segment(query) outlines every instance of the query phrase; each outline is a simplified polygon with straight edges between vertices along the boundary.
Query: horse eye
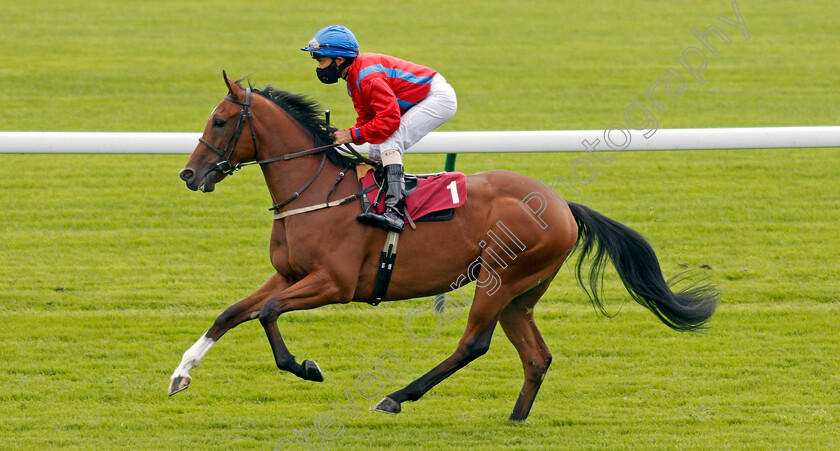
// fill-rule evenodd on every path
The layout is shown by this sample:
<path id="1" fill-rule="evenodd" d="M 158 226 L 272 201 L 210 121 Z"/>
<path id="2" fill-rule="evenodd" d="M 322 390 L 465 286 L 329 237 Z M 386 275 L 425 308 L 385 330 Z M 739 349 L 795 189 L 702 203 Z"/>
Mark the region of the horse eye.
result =
<path id="1" fill-rule="evenodd" d="M 226 122 L 227 121 L 225 121 L 221 119 L 215 119 L 213 123 L 213 126 L 219 128 L 224 126 Z"/>

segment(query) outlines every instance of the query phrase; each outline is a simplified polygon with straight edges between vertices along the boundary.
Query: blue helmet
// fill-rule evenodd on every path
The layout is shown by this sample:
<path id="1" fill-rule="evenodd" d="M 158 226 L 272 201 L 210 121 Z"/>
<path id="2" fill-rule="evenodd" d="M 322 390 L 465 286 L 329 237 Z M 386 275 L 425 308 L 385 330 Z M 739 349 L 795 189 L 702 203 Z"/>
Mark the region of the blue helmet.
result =
<path id="1" fill-rule="evenodd" d="M 338 25 L 331 25 L 319 30 L 305 48 L 301 48 L 301 50 L 311 52 L 313 56 L 322 56 L 335 57 L 340 56 L 354 58 L 358 55 L 359 51 L 358 41 L 354 35 L 348 28 Z"/>

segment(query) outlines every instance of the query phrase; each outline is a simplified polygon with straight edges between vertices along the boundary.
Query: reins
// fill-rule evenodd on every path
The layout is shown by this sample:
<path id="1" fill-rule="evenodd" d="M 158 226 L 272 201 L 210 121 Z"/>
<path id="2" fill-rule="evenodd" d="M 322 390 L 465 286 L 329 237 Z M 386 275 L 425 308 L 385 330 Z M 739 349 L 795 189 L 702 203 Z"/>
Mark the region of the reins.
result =
<path id="1" fill-rule="evenodd" d="M 334 206 L 343 205 L 366 194 L 372 190 L 364 190 L 340 200 L 336 203 L 330 204 L 329 198 L 337 186 L 342 180 L 349 169 L 356 165 L 352 163 L 341 171 L 336 181 L 329 192 L 325 203 L 309 207 L 306 207 L 275 214 L 275 219 L 280 219 L 289 216 Z M 304 156 L 324 152 L 329 149 L 341 146 L 340 144 L 331 144 L 328 145 L 282 156 L 250 163 L 245 165 L 256 164 L 265 164 L 277 161 L 285 161 Z M 274 205 L 268 210 L 273 211 L 277 211 L 290 203 L 299 197 L 318 177 L 322 171 L 325 165 L 327 155 L 325 153 L 317 171 L 304 186 L 282 202 Z M 345 148 L 358 159 L 365 163 L 375 167 L 378 163 L 362 156 L 348 144 L 344 144 Z"/>
<path id="2" fill-rule="evenodd" d="M 258 160 L 231 165 L 229 161 L 240 139 L 246 118 L 249 123 L 251 131 L 255 155 L 257 154 L 257 143 L 256 134 L 250 109 L 251 89 L 246 87 L 245 101 L 240 101 L 230 96 L 226 96 L 225 100 L 242 106 L 242 110 L 233 133 L 223 150 L 220 150 L 202 137 L 198 141 L 205 145 L 222 159 L 212 171 L 219 171 L 227 175 L 231 175 L 245 166 L 268 164 L 281 161 L 287 161 L 305 156 L 314 155 L 343 145 L 335 143 L 283 155 L 262 160 Z M 345 204 L 366 194 L 365 190 L 342 199 L 336 203 L 330 204 L 329 197 L 340 182 L 352 164 L 341 172 L 336 182 L 328 194 L 326 203 L 275 214 L 275 219 L 324 208 Z M 307 189 L 311 186 L 321 173 L 326 163 L 327 154 L 324 153 L 319 167 L 313 176 L 307 181 L 303 187 L 293 193 L 290 197 L 279 203 L 273 205 L 269 210 L 276 211 L 287 205 L 296 199 Z M 378 163 L 360 154 L 347 142 L 344 147 L 348 152 L 360 161 L 375 167 Z"/>

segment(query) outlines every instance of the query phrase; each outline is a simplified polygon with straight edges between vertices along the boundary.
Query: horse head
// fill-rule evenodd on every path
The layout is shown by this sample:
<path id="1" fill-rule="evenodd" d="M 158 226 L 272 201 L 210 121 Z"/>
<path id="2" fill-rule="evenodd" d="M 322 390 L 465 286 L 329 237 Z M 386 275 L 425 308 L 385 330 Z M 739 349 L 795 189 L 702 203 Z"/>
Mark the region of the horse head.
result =
<path id="1" fill-rule="evenodd" d="M 212 192 L 216 184 L 238 168 L 238 164 L 256 159 L 257 141 L 253 120 L 250 113 L 251 99 L 250 88 L 245 89 L 227 77 L 223 70 L 223 77 L 228 89 L 228 94 L 211 113 L 198 144 L 184 168 L 180 173 L 180 178 L 185 182 L 187 187 L 193 191 Z M 244 133 L 246 138 L 240 140 Z"/>

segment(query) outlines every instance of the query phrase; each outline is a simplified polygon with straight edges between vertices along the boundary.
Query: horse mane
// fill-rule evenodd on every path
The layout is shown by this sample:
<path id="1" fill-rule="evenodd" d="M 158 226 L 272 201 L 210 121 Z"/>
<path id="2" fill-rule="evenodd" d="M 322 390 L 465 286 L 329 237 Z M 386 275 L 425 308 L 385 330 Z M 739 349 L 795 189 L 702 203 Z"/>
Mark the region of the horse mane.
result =
<path id="1" fill-rule="evenodd" d="M 323 109 L 317 101 L 303 94 L 296 94 L 275 88 L 267 84 L 261 89 L 250 86 L 252 92 L 264 97 L 280 107 L 312 134 L 315 139 L 314 147 L 319 147 L 334 143 L 331 134 L 336 128 L 326 125 Z M 355 164 L 356 159 L 341 154 L 334 147 L 326 151 L 328 160 L 336 166 L 342 169 Z"/>

